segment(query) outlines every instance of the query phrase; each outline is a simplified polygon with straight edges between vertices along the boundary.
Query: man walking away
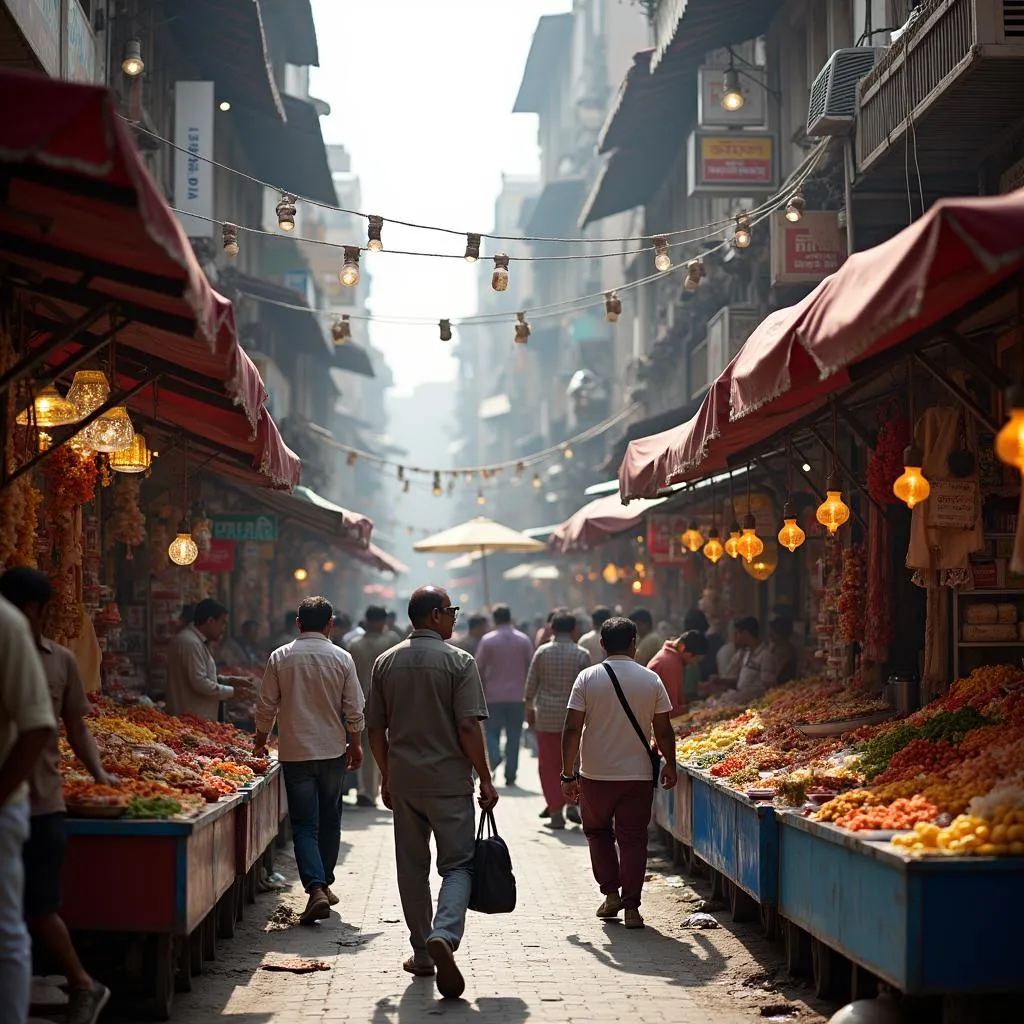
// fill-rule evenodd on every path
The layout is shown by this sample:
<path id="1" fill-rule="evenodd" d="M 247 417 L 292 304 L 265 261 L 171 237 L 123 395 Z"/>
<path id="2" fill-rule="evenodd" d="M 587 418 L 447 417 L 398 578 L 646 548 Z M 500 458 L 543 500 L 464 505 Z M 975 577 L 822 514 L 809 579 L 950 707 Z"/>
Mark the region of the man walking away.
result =
<path id="1" fill-rule="evenodd" d="M 214 655 L 209 648 L 209 643 L 218 641 L 224 636 L 228 622 L 228 609 L 214 599 L 206 598 L 195 606 L 193 622 L 181 629 L 169 642 L 167 654 L 167 683 L 166 702 L 168 714 L 179 716 L 189 713 L 206 720 L 217 721 L 220 717 L 222 702 L 234 696 L 236 686 L 240 688 L 249 685 L 248 677 L 218 676 Z"/>
<path id="2" fill-rule="evenodd" d="M 7 600 L 0 596 L 0 1001 L 5 1024 L 24 1024 L 28 1017 L 32 971 L 30 938 L 23 917 L 24 883 L 23 846 L 29 837 L 28 781 L 42 752 L 56 734 L 56 724 L 43 667 L 25 617 Z"/>
<path id="3" fill-rule="evenodd" d="M 293 831 L 296 862 L 309 901 L 299 920 L 306 925 L 330 917 L 330 907 L 340 901 L 331 889 L 339 854 L 343 789 L 346 770 L 358 770 L 363 759 L 360 735 L 364 724 L 363 711 L 364 700 L 351 655 L 328 639 L 333 625 L 333 607 L 325 597 L 304 598 L 299 607 L 297 621 L 300 636 L 272 653 L 256 700 L 254 754 L 259 757 L 267 756 L 267 738 L 277 718 L 279 751 Z"/>
<path id="4" fill-rule="evenodd" d="M 59 914 L 61 902 L 61 876 L 67 844 L 65 803 L 63 798 L 58 737 L 55 731 L 37 761 L 30 781 L 30 837 L 24 848 L 25 882 L 25 914 L 31 935 L 58 960 L 68 981 L 68 1024 L 94 1024 L 112 994 L 107 987 L 94 980 L 81 964 L 67 928 Z M 0 575 L 0 593 L 25 615 L 41 658 L 55 717 L 64 723 L 69 745 L 97 782 L 115 786 L 118 781 L 103 770 L 96 744 L 83 718 L 91 711 L 72 651 L 43 637 L 42 629 L 52 592 L 47 576 L 28 567 L 15 567 Z"/>
<path id="5" fill-rule="evenodd" d="M 698 699 L 700 686 L 700 664 L 707 651 L 707 641 L 703 633 L 689 629 L 680 636 L 666 640 L 662 648 L 650 661 L 647 667 L 658 675 L 668 692 L 672 705 L 670 716 L 673 718 L 686 712 L 689 701 Z"/>
<path id="6" fill-rule="evenodd" d="M 454 641 L 453 645 L 470 654 L 476 655 L 479 644 L 490 628 L 490 623 L 486 615 L 474 614 L 469 617 L 466 636 Z"/>
<path id="7" fill-rule="evenodd" d="M 592 629 L 582 635 L 578 645 L 588 652 L 592 665 L 600 663 L 605 656 L 600 641 L 600 628 L 606 620 L 612 616 L 609 607 L 599 606 L 594 608 L 591 614 Z"/>
<path id="8" fill-rule="evenodd" d="M 670 699 L 657 674 L 636 663 L 636 626 L 631 620 L 615 616 L 602 625 L 602 643 L 607 655 L 604 664 L 587 668 L 575 682 L 569 701 L 562 741 L 562 783 L 566 799 L 578 798 L 595 878 L 604 897 L 596 916 L 611 920 L 623 909 L 626 928 L 645 927 L 639 908 L 646 869 L 648 833 L 653 804 L 654 770 L 648 738 L 653 730 L 660 751 L 666 762 L 660 773 L 661 786 L 668 791 L 676 786 L 675 740 L 670 721 Z M 635 729 L 616 692 L 616 681 L 641 732 Z M 578 753 L 582 759 L 578 776 L 573 770 Z"/>
<path id="9" fill-rule="evenodd" d="M 385 608 L 380 606 L 370 606 L 365 613 L 365 634 L 353 642 L 350 650 L 364 697 L 368 700 L 370 691 L 373 666 L 379 656 L 398 642 L 396 636 L 387 629 L 388 614 Z M 359 772 L 359 784 L 356 803 L 359 807 L 376 808 L 380 787 L 380 773 L 372 756 L 365 756 Z M 369 742 L 364 728 L 364 748 Z"/>
<path id="10" fill-rule="evenodd" d="M 488 756 L 493 771 L 502 763 L 501 736 L 503 730 L 506 738 L 504 757 L 506 786 L 515 786 L 524 717 L 524 695 L 526 679 L 534 652 L 533 645 L 528 636 L 513 627 L 511 610 L 506 605 L 497 605 L 493 611 L 494 630 L 481 638 L 475 656 L 482 681 L 488 709 L 486 728 Z"/>
<path id="11" fill-rule="evenodd" d="M 573 639 L 576 623 L 575 616 L 565 608 L 554 613 L 551 623 L 554 639 L 542 645 L 535 653 L 529 670 L 525 695 L 527 723 L 536 731 L 541 785 L 550 817 L 544 827 L 562 831 L 565 827 L 563 790 L 559 780 L 561 761 L 561 733 L 565 718 L 565 709 L 576 678 L 583 669 L 590 667 L 590 657 Z"/>
<path id="12" fill-rule="evenodd" d="M 453 956 L 463 936 L 471 889 L 475 842 L 475 813 L 473 805 L 473 770 L 479 778 L 479 804 L 486 811 L 498 802 L 487 761 L 481 722 L 488 712 L 474 657 L 444 642 L 451 637 L 458 611 L 443 588 L 428 586 L 413 591 L 408 610 L 414 629 L 410 637 L 379 657 L 373 671 L 367 721 L 371 750 L 382 775 L 382 800 L 393 811 L 398 885 L 414 954 L 402 964 L 406 972 L 425 977 L 437 972 L 437 988 L 445 998 L 459 998 L 466 984 Z M 434 915 L 429 882 L 431 834 L 437 849 L 437 870 L 442 880 Z"/>
<path id="13" fill-rule="evenodd" d="M 662 637 L 654 629 L 653 618 L 650 611 L 643 608 L 638 608 L 629 616 L 636 628 L 638 642 L 634 659 L 640 664 L 646 666 L 654 655 L 662 648 Z"/>

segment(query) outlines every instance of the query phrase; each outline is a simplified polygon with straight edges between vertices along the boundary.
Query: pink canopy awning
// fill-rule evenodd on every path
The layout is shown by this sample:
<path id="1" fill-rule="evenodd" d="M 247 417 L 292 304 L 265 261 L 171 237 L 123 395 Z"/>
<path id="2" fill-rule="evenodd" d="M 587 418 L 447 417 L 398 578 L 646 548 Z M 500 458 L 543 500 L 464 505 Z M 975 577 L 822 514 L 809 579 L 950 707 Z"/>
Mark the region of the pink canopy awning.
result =
<path id="1" fill-rule="evenodd" d="M 654 496 L 662 487 L 724 468 L 727 458 L 769 437 L 822 406 L 828 395 L 849 383 L 848 367 L 884 352 L 944 320 L 1024 268 L 1024 193 L 1024 189 L 1001 197 L 942 199 L 920 220 L 881 245 L 855 254 L 799 303 L 771 314 L 759 325 L 710 389 L 698 413 L 677 428 L 631 442 L 619 470 L 620 492 L 624 498 Z"/>
<path id="2" fill-rule="evenodd" d="M 596 499 L 585 505 L 554 530 L 549 541 L 549 549 L 557 554 L 585 550 L 600 545 L 615 535 L 634 529 L 641 523 L 646 512 L 666 499 L 660 498 L 638 501 L 625 506 L 617 493 Z"/>

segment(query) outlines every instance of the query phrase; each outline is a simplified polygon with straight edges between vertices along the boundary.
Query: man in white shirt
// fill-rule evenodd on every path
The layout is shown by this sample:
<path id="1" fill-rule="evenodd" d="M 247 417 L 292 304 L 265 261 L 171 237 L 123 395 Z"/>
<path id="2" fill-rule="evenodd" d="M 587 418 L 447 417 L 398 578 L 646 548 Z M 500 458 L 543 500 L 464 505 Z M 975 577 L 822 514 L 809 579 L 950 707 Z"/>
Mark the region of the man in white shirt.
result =
<path id="1" fill-rule="evenodd" d="M 670 720 L 671 700 L 658 675 L 635 662 L 637 631 L 633 620 L 614 616 L 601 625 L 601 642 L 607 657 L 602 664 L 585 669 L 578 676 L 569 699 L 562 740 L 562 788 L 567 801 L 578 798 L 584 830 L 590 850 L 593 873 L 605 898 L 596 913 L 602 919 L 613 919 L 623 910 L 625 928 L 644 928 L 639 908 L 646 870 L 648 833 L 653 804 L 654 784 L 659 774 L 649 738 L 652 731 L 666 763 L 660 772 L 660 784 L 668 791 L 676 786 L 675 739 Z M 580 773 L 573 771 L 578 754 L 580 758 Z"/>
<path id="2" fill-rule="evenodd" d="M 249 685 L 246 677 L 218 676 L 214 655 L 208 646 L 224 637 L 228 621 L 228 608 L 211 598 L 206 598 L 195 606 L 193 622 L 185 626 L 174 636 L 168 645 L 166 703 L 168 713 L 175 716 L 191 714 L 206 720 L 218 721 L 221 702 L 235 695 L 235 686 Z"/>
<path id="3" fill-rule="evenodd" d="M 604 651 L 601 645 L 600 631 L 602 624 L 611 617 L 611 610 L 603 605 L 594 608 L 591 614 L 592 629 L 582 635 L 578 642 L 579 646 L 585 650 L 590 657 L 592 666 L 598 664 L 604 659 Z"/>
<path id="4" fill-rule="evenodd" d="M 300 919 L 305 925 L 330 917 L 330 907 L 341 901 L 331 890 L 339 854 L 343 790 L 346 771 L 357 771 L 364 760 L 360 737 L 364 726 L 364 699 L 351 654 L 329 641 L 334 622 L 333 606 L 324 596 L 304 598 L 299 607 L 297 621 L 300 636 L 271 654 L 258 695 L 255 716 L 254 755 L 265 757 L 267 740 L 276 718 L 279 723 L 279 752 L 292 826 L 296 863 L 309 901 Z"/>
<path id="5" fill-rule="evenodd" d="M 23 914 L 24 874 L 22 848 L 29 836 L 28 780 L 57 727 L 45 673 L 26 618 L 9 602 L 0 596 L 0 989 L 5 1023 L 24 1024 L 28 1017 L 32 971 L 30 941 Z"/>

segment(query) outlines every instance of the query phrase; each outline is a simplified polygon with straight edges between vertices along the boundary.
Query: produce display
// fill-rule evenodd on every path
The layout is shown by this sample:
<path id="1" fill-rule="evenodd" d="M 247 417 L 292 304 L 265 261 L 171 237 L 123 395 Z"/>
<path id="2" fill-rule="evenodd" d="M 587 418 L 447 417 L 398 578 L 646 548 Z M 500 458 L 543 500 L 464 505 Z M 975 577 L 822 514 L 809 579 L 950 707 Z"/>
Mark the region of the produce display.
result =
<path id="1" fill-rule="evenodd" d="M 96 784 L 76 759 L 63 734 L 60 741 L 65 799 L 72 814 L 111 816 L 118 811 L 131 818 L 195 817 L 204 807 L 234 793 L 270 770 L 272 761 L 251 757 L 252 736 L 225 724 L 204 721 L 188 714 L 175 719 L 148 703 L 126 704 L 106 698 L 94 698 L 92 711 L 86 722 L 97 742 L 104 769 L 119 780 L 117 788 Z"/>
<path id="2" fill-rule="evenodd" d="M 795 725 L 864 719 L 885 706 L 857 685 L 844 685 L 826 678 L 796 681 L 769 691 L 761 701 L 739 714 L 708 701 L 675 721 L 678 761 L 756 799 L 770 792 L 777 807 L 801 807 L 818 820 L 855 832 L 899 832 L 892 842 L 915 855 L 938 853 L 1017 854 L 1024 837 L 1024 671 L 1010 666 L 988 666 L 955 683 L 949 693 L 902 720 L 855 728 L 840 736 L 819 738 L 804 736 Z"/>

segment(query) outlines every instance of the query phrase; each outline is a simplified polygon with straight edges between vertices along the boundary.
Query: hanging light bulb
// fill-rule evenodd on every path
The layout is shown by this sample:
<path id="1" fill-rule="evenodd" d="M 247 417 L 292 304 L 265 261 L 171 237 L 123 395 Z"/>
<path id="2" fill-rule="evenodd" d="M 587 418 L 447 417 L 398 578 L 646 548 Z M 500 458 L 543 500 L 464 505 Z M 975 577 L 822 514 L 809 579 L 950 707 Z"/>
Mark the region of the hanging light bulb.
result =
<path id="1" fill-rule="evenodd" d="M 735 519 L 730 526 L 728 539 L 724 543 L 725 552 L 731 558 L 736 559 L 739 555 L 738 543 L 741 537 L 741 530 L 738 522 Z"/>
<path id="2" fill-rule="evenodd" d="M 668 248 L 667 238 L 663 236 L 654 236 L 651 241 L 656 253 L 654 262 L 656 269 L 660 272 L 667 272 L 671 267 L 672 263 Z"/>
<path id="3" fill-rule="evenodd" d="M 282 192 L 281 197 L 276 205 L 275 211 L 278 221 L 279 230 L 286 232 L 292 232 L 295 228 L 296 206 L 296 198 L 286 192 Z"/>
<path id="4" fill-rule="evenodd" d="M 168 547 L 168 556 L 173 563 L 180 566 L 189 566 L 195 562 L 199 554 L 198 546 L 192 537 L 188 523 L 184 519 L 179 522 L 177 534 Z"/>
<path id="5" fill-rule="evenodd" d="M 464 481 L 467 483 L 472 483 L 475 474 L 471 471 L 465 471 L 463 477 Z"/>
<path id="6" fill-rule="evenodd" d="M 742 90 L 739 72 L 731 65 L 724 73 L 722 83 L 722 92 L 720 102 L 722 107 L 729 112 L 739 111 L 744 105 L 745 101 Z"/>
<path id="7" fill-rule="evenodd" d="M 403 483 L 402 492 L 405 493 L 409 493 L 410 487 L 410 481 L 406 478 Z"/>
<path id="8" fill-rule="evenodd" d="M 108 461 L 111 469 L 118 472 L 132 474 L 148 472 L 151 467 L 153 457 L 156 453 L 149 450 L 144 436 L 140 433 L 136 432 L 130 446 L 122 451 L 110 452 Z"/>
<path id="9" fill-rule="evenodd" d="M 535 490 L 539 490 L 542 486 L 542 480 L 539 474 L 535 472 L 532 478 L 532 486 Z"/>
<path id="10" fill-rule="evenodd" d="M 339 317 L 336 317 L 332 323 L 331 330 L 332 339 L 335 346 L 341 346 L 351 339 L 351 327 L 349 315 L 344 314 Z"/>
<path id="11" fill-rule="evenodd" d="M 67 400 L 73 404 L 79 413 L 79 418 L 84 418 L 104 404 L 109 396 L 110 387 L 104 372 L 97 370 L 80 370 L 75 373 L 70 390 L 67 395 Z"/>
<path id="12" fill-rule="evenodd" d="M 601 573 L 602 578 L 608 585 L 613 585 L 619 581 L 619 568 L 613 563 L 608 563 L 603 569 Z"/>
<path id="13" fill-rule="evenodd" d="M 99 453 L 112 453 L 127 450 L 131 445 L 136 434 L 126 406 L 117 406 L 108 410 L 91 423 L 83 432 L 90 447 Z"/>
<path id="14" fill-rule="evenodd" d="M 574 458 L 574 452 L 572 448 L 568 444 L 564 444 L 561 446 L 562 454 L 566 460 L 570 460 Z"/>
<path id="15" fill-rule="evenodd" d="M 701 281 L 705 276 L 705 271 L 703 260 L 699 258 L 695 258 L 687 264 L 686 272 L 686 276 L 683 283 L 683 290 L 687 293 L 695 293 L 699 288 Z"/>
<path id="16" fill-rule="evenodd" d="M 611 323 L 616 322 L 620 317 L 622 310 L 622 303 L 616 291 L 610 291 L 605 293 L 605 302 L 606 320 Z"/>
<path id="17" fill-rule="evenodd" d="M 791 504 L 788 500 L 783 506 L 783 525 L 778 534 L 778 542 L 792 553 L 805 542 L 806 537 L 805 533 L 797 523 L 795 513 Z"/>
<path id="18" fill-rule="evenodd" d="M 440 340 L 443 342 L 450 342 L 452 339 L 452 331 L 450 319 L 441 319 L 439 322 L 439 328 Z"/>
<path id="19" fill-rule="evenodd" d="M 53 437 L 42 429 L 37 432 L 37 451 L 40 453 L 47 451 L 52 447 Z"/>
<path id="20" fill-rule="evenodd" d="M 433 478 L 433 483 L 432 492 L 434 497 L 441 497 L 443 492 L 440 473 L 435 470 Z"/>
<path id="21" fill-rule="evenodd" d="M 1007 403 L 1010 408 L 1009 419 L 996 436 L 994 446 L 995 455 L 1005 464 L 1024 472 L 1024 388 L 1017 387 L 1007 395 Z"/>
<path id="22" fill-rule="evenodd" d="M 308 578 L 309 573 L 307 569 L 303 567 L 298 567 L 293 572 L 293 578 L 298 582 L 305 582 Z"/>
<path id="23" fill-rule="evenodd" d="M 798 189 L 790 198 L 787 203 L 785 211 L 785 216 L 788 222 L 795 223 L 801 221 L 805 208 L 805 200 L 802 190 Z"/>
<path id="24" fill-rule="evenodd" d="M 222 246 L 223 250 L 227 256 L 232 257 L 237 256 L 239 251 L 238 234 L 238 226 L 229 222 L 222 225 Z"/>
<path id="25" fill-rule="evenodd" d="M 477 261 L 480 257 L 481 241 L 481 235 L 477 233 L 467 233 L 467 243 L 464 257 L 467 262 L 472 263 Z"/>
<path id="26" fill-rule="evenodd" d="M 514 338 L 515 344 L 527 344 L 531 333 L 531 328 L 526 319 L 525 312 L 518 312 L 515 327 Z"/>
<path id="27" fill-rule="evenodd" d="M 28 406 L 17 414 L 16 421 L 19 425 L 26 426 L 33 422 L 38 428 L 47 428 L 68 425 L 77 422 L 83 417 L 75 403 L 60 395 L 56 387 L 51 383 L 40 389 L 33 399 L 31 415 Z"/>
<path id="28" fill-rule="evenodd" d="M 130 78 L 138 78 L 144 70 L 145 66 L 141 53 L 141 39 L 133 38 L 126 41 L 121 64 L 124 75 Z"/>
<path id="29" fill-rule="evenodd" d="M 359 266 L 360 252 L 358 246 L 343 246 L 344 260 L 342 268 L 339 272 L 339 282 L 346 287 L 354 287 L 359 283 L 360 277 Z"/>
<path id="30" fill-rule="evenodd" d="M 358 453 L 353 450 L 348 452 L 346 459 L 347 466 L 352 467 L 357 463 L 358 459 Z"/>
<path id="31" fill-rule="evenodd" d="M 712 527 L 707 541 L 703 547 L 703 553 L 708 560 L 713 564 L 717 564 L 724 554 L 724 548 L 720 540 L 717 528 Z"/>
<path id="32" fill-rule="evenodd" d="M 681 539 L 683 545 L 693 554 L 697 551 L 704 545 L 704 539 L 700 532 L 696 521 L 691 520 L 687 528 L 683 533 Z"/>
<path id="33" fill-rule="evenodd" d="M 843 502 L 840 489 L 835 486 L 835 477 L 830 474 L 826 487 L 826 498 L 816 509 L 816 519 L 821 525 L 825 526 L 830 536 L 834 536 L 840 527 L 846 523 L 850 516 L 850 508 Z"/>
<path id="34" fill-rule="evenodd" d="M 514 472 L 517 479 L 521 478 L 524 471 L 525 467 L 523 462 L 517 462 L 515 468 Z"/>
<path id="35" fill-rule="evenodd" d="M 742 533 L 736 545 L 738 553 L 747 563 L 751 562 L 764 551 L 764 542 L 756 535 L 756 520 L 752 514 L 748 513 L 744 520 Z"/>
<path id="36" fill-rule="evenodd" d="M 383 223 L 383 218 L 375 215 L 369 215 L 368 220 L 368 237 L 367 250 L 373 252 L 380 252 L 383 248 L 381 234 Z"/>
<path id="37" fill-rule="evenodd" d="M 930 491 L 930 483 L 922 473 L 923 454 L 920 448 L 912 444 L 904 450 L 904 471 L 893 484 L 893 494 L 911 509 L 928 498 Z"/>
<path id="38" fill-rule="evenodd" d="M 405 470 L 403 466 L 397 466 L 397 480 L 402 481 L 405 477 Z"/>
<path id="39" fill-rule="evenodd" d="M 477 497 L 476 502 L 478 506 L 482 506 L 486 504 L 486 498 L 482 490 L 483 489 L 478 489 Z"/>
<path id="40" fill-rule="evenodd" d="M 751 245 L 752 239 L 749 216 L 744 212 L 736 216 L 735 224 L 736 224 L 733 242 L 735 247 L 743 249 L 747 248 Z"/>
<path id="41" fill-rule="evenodd" d="M 494 267 L 492 274 L 491 283 L 492 289 L 497 292 L 502 292 L 507 290 L 509 278 L 509 256 L 505 254 L 498 254 L 493 257 Z"/>

